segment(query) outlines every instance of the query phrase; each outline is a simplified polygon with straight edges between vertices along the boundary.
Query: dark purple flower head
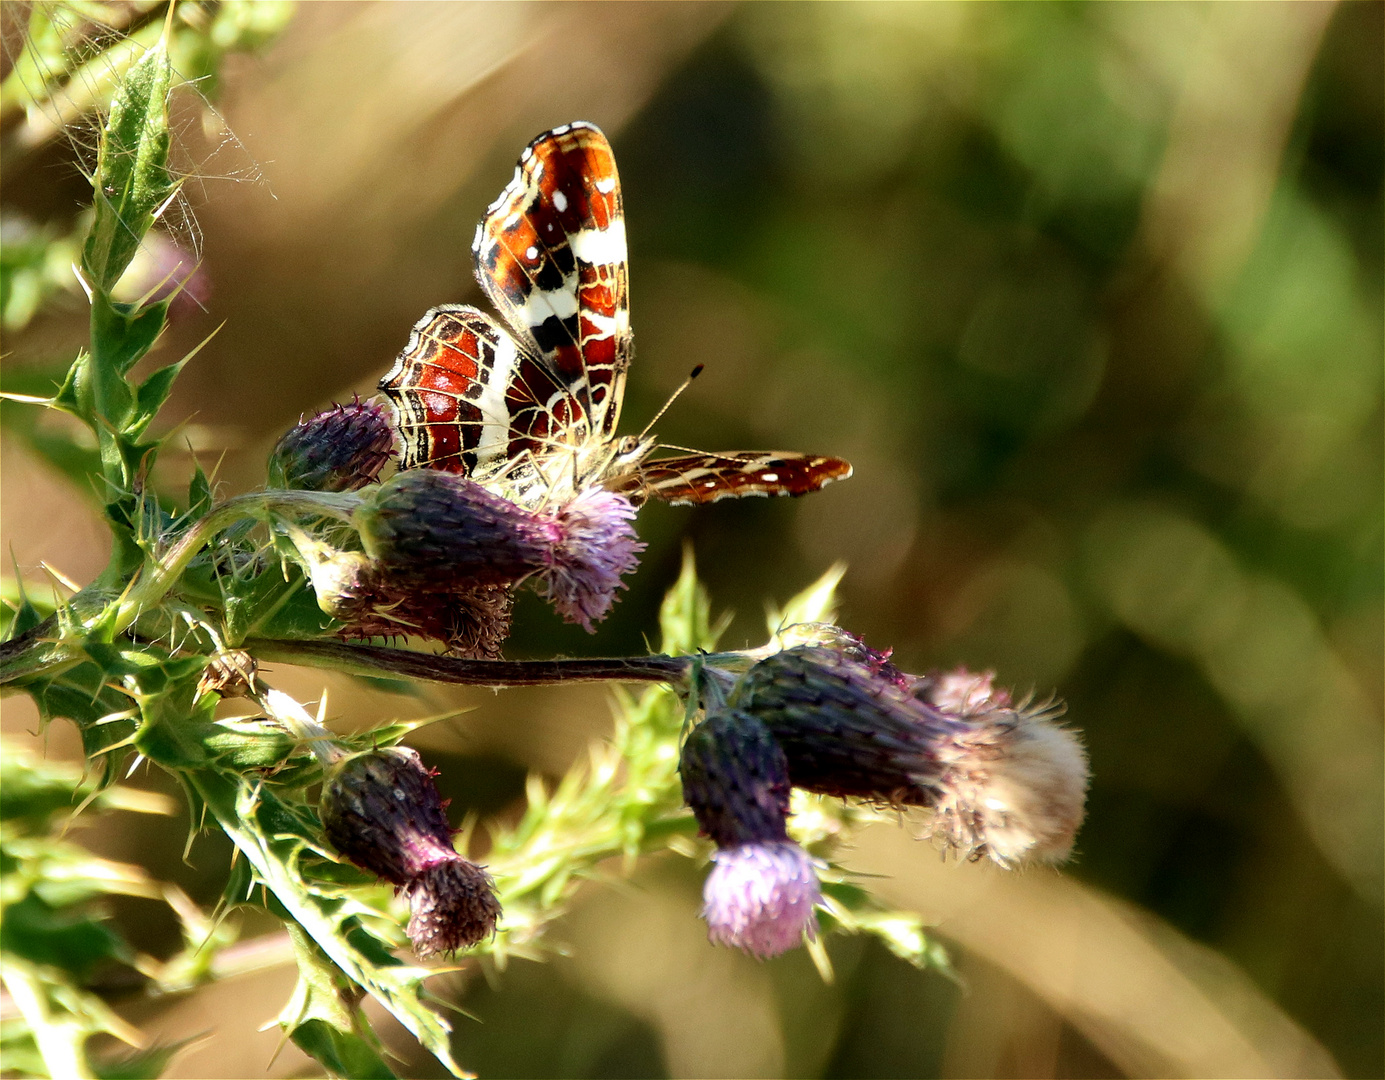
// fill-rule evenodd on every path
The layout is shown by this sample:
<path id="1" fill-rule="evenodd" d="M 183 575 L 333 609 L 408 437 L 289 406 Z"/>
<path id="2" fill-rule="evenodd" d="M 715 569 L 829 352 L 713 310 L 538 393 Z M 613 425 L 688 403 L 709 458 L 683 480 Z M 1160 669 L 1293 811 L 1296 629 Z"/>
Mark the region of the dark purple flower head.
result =
<path id="1" fill-rule="evenodd" d="M 630 523 L 636 515 L 635 507 L 623 495 L 594 487 L 580 494 L 549 517 L 556 533 L 545 578 L 548 598 L 562 617 L 592 632 L 594 623 L 604 618 L 614 602 L 616 589 L 623 587 L 622 576 L 638 566 L 638 554 L 646 547 L 638 539 Z"/>
<path id="2" fill-rule="evenodd" d="M 354 515 L 367 553 L 395 583 L 409 583 L 421 589 L 449 591 L 459 585 L 512 584 L 546 568 L 559 531 L 555 523 L 528 511 L 460 475 L 429 469 L 401 471 L 370 494 Z"/>
<path id="3" fill-rule="evenodd" d="M 488 874 L 455 852 L 450 828 L 431 773 L 412 749 L 397 747 L 358 754 L 337 765 L 325 781 L 319 813 L 328 838 L 342 855 L 408 894 L 412 915 L 408 932 L 420 957 L 475 944 L 493 931 L 501 912 Z"/>
<path id="4" fill-rule="evenodd" d="M 300 422 L 281 437 L 271 454 L 268 467 L 269 483 L 273 487 L 336 492 L 358 490 L 374 480 L 394 451 L 394 433 L 387 409 L 375 400 L 337 406 Z"/>
<path id="5" fill-rule="evenodd" d="M 788 767 L 784 754 L 764 724 L 754 716 L 743 712 L 712 713 L 688 735 L 679 758 L 684 799 L 696 816 L 702 832 L 723 848 L 748 843 L 787 841 L 790 789 Z"/>
<path id="6" fill-rule="evenodd" d="M 636 512 L 625 497 L 600 489 L 590 489 L 556 510 L 530 511 L 462 476 L 426 468 L 400 472 L 369 494 L 354 515 L 365 550 L 388 591 L 407 598 L 404 606 L 417 612 L 436 606 L 422 594 L 459 594 L 480 586 L 513 586 L 531 577 L 541 583 L 560 614 L 588 630 L 609 611 L 623 574 L 634 568 L 642 548 L 629 522 Z"/>
<path id="7" fill-rule="evenodd" d="M 708 925 L 709 938 L 713 943 L 737 947 L 760 959 L 775 956 L 801 944 L 805 932 L 810 939 L 816 936 L 815 908 L 821 901 L 820 887 L 812 859 L 797 843 L 786 840 L 777 842 L 751 843 L 721 848 L 712 856 L 715 864 L 704 885 L 704 905 L 702 915 Z"/>
<path id="8" fill-rule="evenodd" d="M 1067 858 L 1083 815 L 1087 777 L 1086 758 L 1075 735 L 1056 724 L 1057 709 L 1013 709 L 1008 694 L 991 687 L 987 677 L 960 672 L 920 679 L 895 671 L 893 667 L 855 649 L 796 645 L 755 664 L 739 686 L 733 705 L 762 719 L 784 750 L 793 784 L 815 792 L 899 805 L 920 805 L 933 810 L 932 833 L 942 843 L 971 857 L 987 856 L 1006 866 L 1029 860 L 1057 862 Z"/>

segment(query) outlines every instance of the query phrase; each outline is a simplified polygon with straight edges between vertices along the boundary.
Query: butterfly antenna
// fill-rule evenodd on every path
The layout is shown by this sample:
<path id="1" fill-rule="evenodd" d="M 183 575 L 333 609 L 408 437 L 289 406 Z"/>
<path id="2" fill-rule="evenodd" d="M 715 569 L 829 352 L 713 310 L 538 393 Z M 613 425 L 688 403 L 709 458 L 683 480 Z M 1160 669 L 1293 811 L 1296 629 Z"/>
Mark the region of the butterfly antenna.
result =
<path id="1" fill-rule="evenodd" d="M 690 373 L 678 388 L 673 392 L 665 403 L 639 434 L 638 440 L 642 441 L 649 433 L 653 427 L 679 397 L 704 370 L 705 365 L 700 362 Z"/>
<path id="2" fill-rule="evenodd" d="M 738 464 L 743 463 L 746 459 L 744 452 L 739 454 L 735 453 L 708 451 L 674 444 L 658 443 L 656 450 L 673 450 L 706 458 L 710 458 Z"/>

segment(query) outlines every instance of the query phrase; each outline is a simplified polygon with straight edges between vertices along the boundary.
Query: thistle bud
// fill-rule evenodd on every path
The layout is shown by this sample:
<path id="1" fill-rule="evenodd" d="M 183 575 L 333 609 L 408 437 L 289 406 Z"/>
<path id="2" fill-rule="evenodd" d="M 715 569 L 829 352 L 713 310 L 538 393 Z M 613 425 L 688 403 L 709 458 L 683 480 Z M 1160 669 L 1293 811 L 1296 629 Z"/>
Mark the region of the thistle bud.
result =
<path id="1" fill-rule="evenodd" d="M 455 474 L 429 469 L 415 469 L 398 473 L 370 495 L 355 515 L 366 551 L 393 582 L 446 592 L 459 585 L 515 583 L 547 567 L 559 531 L 552 521 L 528 511 L 476 483 Z"/>
<path id="2" fill-rule="evenodd" d="M 269 485 L 273 487 L 336 492 L 357 490 L 374 480 L 393 452 L 394 434 L 387 410 L 376 401 L 356 402 L 349 405 L 339 405 L 300 422 L 281 437 L 271 454 L 268 467 Z"/>
<path id="3" fill-rule="evenodd" d="M 746 712 L 712 714 L 688 736 L 679 763 L 685 798 L 704 832 L 719 846 L 705 885 L 703 914 L 712 943 L 734 946 L 760 958 L 777 955 L 801 943 L 805 931 L 811 938 L 816 932 L 814 909 L 822 897 L 811 857 L 787 836 L 786 824 L 789 813 L 789 779 L 785 756 L 764 724 Z"/>
<path id="4" fill-rule="evenodd" d="M 788 766 L 784 754 L 763 722 L 746 712 L 732 712 L 710 715 L 689 734 L 680 756 L 680 771 L 685 803 L 692 809 L 703 832 L 722 848 L 742 843 L 787 840 L 790 788 Z"/>
<path id="5" fill-rule="evenodd" d="M 931 833 L 937 841 L 972 858 L 987 856 L 1006 867 L 1028 860 L 1058 862 L 1067 858 L 1083 815 L 1088 766 L 1078 738 L 1055 722 L 1059 711 L 1052 706 L 1030 710 L 1010 708 L 1008 693 L 992 688 L 988 678 L 964 672 L 921 679 L 895 671 L 879 654 L 865 656 L 827 647 L 800 646 L 779 652 L 750 669 L 733 703 L 761 719 L 783 748 L 793 784 L 811 791 L 899 805 L 920 805 L 933 810 Z"/>
<path id="6" fill-rule="evenodd" d="M 328 838 L 344 857 L 389 882 L 408 896 L 412 916 L 406 930 L 420 958 L 473 945 L 493 932 L 501 912 L 489 874 L 454 851 L 449 825 L 432 777 L 415 752 L 402 746 L 355 755 L 338 765 L 324 785 L 320 814 Z"/>

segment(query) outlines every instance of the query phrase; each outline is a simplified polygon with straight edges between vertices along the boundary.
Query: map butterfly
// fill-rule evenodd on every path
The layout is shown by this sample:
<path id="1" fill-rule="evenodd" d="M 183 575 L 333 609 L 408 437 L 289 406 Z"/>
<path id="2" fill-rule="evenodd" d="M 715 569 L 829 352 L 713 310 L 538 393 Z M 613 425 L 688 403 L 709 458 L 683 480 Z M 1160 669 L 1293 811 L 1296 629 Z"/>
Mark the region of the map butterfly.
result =
<path id="1" fill-rule="evenodd" d="M 473 246 L 477 278 L 504 323 L 471 306 L 447 304 L 430 309 L 414 327 L 403 351 L 379 385 L 393 404 L 402 445 L 400 468 L 428 467 L 462 474 L 528 507 L 563 501 L 596 484 L 625 495 L 636 505 L 651 497 L 679 505 L 752 495 L 800 495 L 852 474 L 844 460 L 787 451 L 697 452 L 651 459 L 660 446 L 652 435 L 617 437 L 616 431 L 632 349 L 628 304 L 627 252 L 621 191 L 612 148 L 597 126 L 577 121 L 542 134 L 524 150 L 512 179 L 478 225 Z"/>

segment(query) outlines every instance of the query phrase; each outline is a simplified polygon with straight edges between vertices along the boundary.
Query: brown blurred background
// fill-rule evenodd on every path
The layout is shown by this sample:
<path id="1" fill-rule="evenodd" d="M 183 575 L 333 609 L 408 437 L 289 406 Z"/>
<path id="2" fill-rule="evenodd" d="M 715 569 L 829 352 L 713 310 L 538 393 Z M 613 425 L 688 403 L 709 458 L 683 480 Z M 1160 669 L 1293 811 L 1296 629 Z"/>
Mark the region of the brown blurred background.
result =
<path id="1" fill-rule="evenodd" d="M 764 609 L 845 558 L 843 623 L 912 671 L 960 663 L 997 670 L 1003 684 L 1064 696 L 1092 754 L 1093 788 L 1075 862 L 1060 873 L 945 865 L 907 829 L 873 828 L 850 858 L 894 904 L 921 911 L 950 945 L 962 981 L 915 971 L 861 940 L 831 941 L 838 982 L 824 987 L 804 954 L 760 964 L 704 944 L 695 867 L 672 859 L 642 868 L 630 889 L 590 888 L 559 932 L 571 959 L 513 966 L 494 986 L 464 973 L 443 982 L 482 1023 L 458 1017 L 458 1060 L 486 1076 L 1379 1076 L 1383 1073 L 1382 916 L 1382 4 L 1336 4 L 304 4 L 270 49 L 227 61 L 213 111 L 192 91 L 179 96 L 176 153 L 191 182 L 171 238 L 199 253 L 211 294 L 177 319 L 158 356 L 170 360 L 222 327 L 186 371 L 164 416 L 186 424 L 162 480 L 184 483 L 193 451 L 232 494 L 261 484 L 267 448 L 302 412 L 370 392 L 426 307 L 479 299 L 468 252 L 475 223 L 535 133 L 578 117 L 600 123 L 614 142 L 625 192 L 637 354 L 624 415 L 636 431 L 695 363 L 708 370 L 660 423 L 660 434 L 682 446 L 803 448 L 852 459 L 856 477 L 808 499 L 643 510 L 638 528 L 650 547 L 622 603 L 594 638 L 560 624 L 541 603 L 521 604 L 512 656 L 642 652 L 687 539 L 719 607 L 737 611 L 725 645 L 761 642 Z M 475 706 L 418 738 L 460 812 L 512 813 L 528 769 L 557 776 L 610 728 L 602 690 L 399 694 L 287 669 L 270 676 L 349 725 Z M 104 539 L 86 497 L 5 436 L 1 542 L 33 581 L 43 559 L 83 583 L 105 563 Z M 152 1032 L 209 1034 L 174 1066 L 184 1076 L 260 1075 L 278 1036 L 255 1032 L 286 1000 L 292 969 L 281 966 L 159 1008 L 127 1006 Z M 214 902 L 228 852 L 207 839 L 181 861 L 185 822 L 109 821 L 91 843 Z M 68 223 L 87 193 L 62 145 L 5 173 L 4 200 L 36 220 Z M 80 296 L 70 295 L 3 346 L 6 378 L 68 361 L 86 334 Z M 176 930 L 153 905 L 133 900 L 119 912 L 139 947 L 171 950 Z M 27 700 L 4 699 L 6 734 L 35 728 Z M 285 1051 L 270 1073 L 308 1076 L 306 1060 Z M 76 752 L 60 724 L 46 736 L 50 754 Z"/>

